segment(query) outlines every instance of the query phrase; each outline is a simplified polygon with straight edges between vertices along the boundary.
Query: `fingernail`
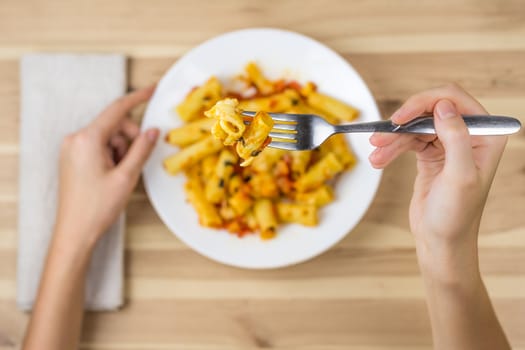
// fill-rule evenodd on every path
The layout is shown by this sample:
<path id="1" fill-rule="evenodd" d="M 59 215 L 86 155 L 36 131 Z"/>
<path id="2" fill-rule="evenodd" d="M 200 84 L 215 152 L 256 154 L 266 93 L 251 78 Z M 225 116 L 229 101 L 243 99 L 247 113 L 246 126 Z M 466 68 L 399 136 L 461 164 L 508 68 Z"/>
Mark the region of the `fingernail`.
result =
<path id="1" fill-rule="evenodd" d="M 399 109 L 395 111 L 390 117 L 391 120 L 395 119 L 399 113 L 400 112 Z"/>
<path id="2" fill-rule="evenodd" d="M 146 136 L 149 141 L 153 143 L 156 142 L 157 139 L 159 135 L 159 129 L 153 128 L 155 129 L 150 129 L 146 131 Z"/>
<path id="3" fill-rule="evenodd" d="M 390 120 L 395 122 L 397 119 L 398 118 L 401 116 L 402 112 L 402 107 L 400 107 L 390 116 Z"/>
<path id="4" fill-rule="evenodd" d="M 454 117 L 457 115 L 457 111 L 453 103 L 448 100 L 444 99 L 445 100 L 441 100 L 436 104 L 435 109 L 435 111 L 437 115 L 440 119 L 446 119 Z"/>

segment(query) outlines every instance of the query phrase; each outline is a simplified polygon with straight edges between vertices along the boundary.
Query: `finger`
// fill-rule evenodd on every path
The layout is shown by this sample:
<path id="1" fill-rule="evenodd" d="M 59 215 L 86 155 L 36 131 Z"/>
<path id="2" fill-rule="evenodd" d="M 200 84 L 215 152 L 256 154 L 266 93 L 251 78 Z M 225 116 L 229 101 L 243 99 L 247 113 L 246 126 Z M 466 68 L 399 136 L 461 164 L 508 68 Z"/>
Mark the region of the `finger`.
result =
<path id="1" fill-rule="evenodd" d="M 466 176 L 475 170 L 475 166 L 472 149 L 471 139 L 466 125 L 454 104 L 446 98 L 436 103 L 434 111 L 435 116 L 434 120 L 437 135 L 445 151 L 445 162 L 444 171 L 453 174 L 460 174 L 460 176 Z"/>
<path id="2" fill-rule="evenodd" d="M 118 129 L 122 121 L 134 107 L 148 100 L 153 93 L 155 86 L 151 86 L 143 89 L 137 90 L 119 98 L 111 104 L 93 121 L 92 126 L 97 128 L 103 135 L 103 136 L 108 138 L 112 134 Z"/>
<path id="3" fill-rule="evenodd" d="M 385 167 L 402 154 L 411 150 L 420 151 L 428 144 L 418 139 L 415 135 L 404 134 L 390 144 L 384 147 L 379 147 L 370 154 L 369 159 L 373 167 L 378 168 L 383 168 Z"/>
<path id="4" fill-rule="evenodd" d="M 129 146 L 129 141 L 122 135 L 118 134 L 113 136 L 112 136 L 109 143 L 111 147 L 115 150 L 117 157 L 117 161 L 119 161 L 123 158 L 127 151 Z"/>
<path id="5" fill-rule="evenodd" d="M 122 121 L 121 128 L 121 132 L 128 138 L 132 140 L 137 137 L 140 133 L 140 129 L 137 123 L 132 120 L 128 118 L 126 118 Z"/>
<path id="6" fill-rule="evenodd" d="M 378 147 L 385 147 L 389 145 L 396 140 L 403 134 L 393 133 L 376 133 L 371 136 L 369 140 L 372 145 Z M 436 135 L 419 135 L 415 134 L 414 137 L 426 143 L 432 142 L 436 139 Z"/>
<path id="7" fill-rule="evenodd" d="M 478 101 L 456 84 L 451 84 L 446 86 L 425 91 L 412 96 L 393 114 L 391 118 L 394 123 L 400 124 L 404 124 L 415 118 L 424 114 L 432 113 L 437 102 L 443 99 L 447 99 L 453 102 L 458 108 L 460 114 L 489 114 Z"/>
<path id="8" fill-rule="evenodd" d="M 131 179 L 133 184 L 135 184 L 139 177 L 143 167 L 154 147 L 159 135 L 159 129 L 149 129 L 141 134 L 133 141 L 129 150 L 117 167 L 116 171 Z"/>
<path id="9" fill-rule="evenodd" d="M 369 140 L 372 145 L 378 147 L 384 147 L 390 144 L 400 137 L 401 136 L 400 134 L 390 133 L 380 133 L 377 132 L 373 133 Z"/>

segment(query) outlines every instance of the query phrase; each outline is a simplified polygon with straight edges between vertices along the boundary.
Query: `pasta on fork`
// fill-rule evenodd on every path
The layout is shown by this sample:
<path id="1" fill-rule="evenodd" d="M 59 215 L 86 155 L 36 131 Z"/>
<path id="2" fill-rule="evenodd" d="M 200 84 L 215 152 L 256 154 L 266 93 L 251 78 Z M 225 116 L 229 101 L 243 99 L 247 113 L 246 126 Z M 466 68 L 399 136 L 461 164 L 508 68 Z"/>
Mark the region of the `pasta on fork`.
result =
<path id="1" fill-rule="evenodd" d="M 316 85 L 312 82 L 302 85 L 294 81 L 279 80 L 273 81 L 266 78 L 257 64 L 250 62 L 245 68 L 245 74 L 241 79 L 246 85 L 246 91 L 256 91 L 250 96 L 227 90 L 216 77 L 212 77 L 201 86 L 193 89 L 175 109 L 186 125 L 168 131 L 166 142 L 181 149 L 164 160 L 164 167 L 168 173 L 174 175 L 184 172 L 188 180 L 185 189 L 188 200 L 198 213 L 200 224 L 207 227 L 226 229 L 242 238 L 245 234 L 258 232 L 261 239 L 270 239 L 278 235 L 279 224 L 292 223 L 315 227 L 319 222 L 319 209 L 336 199 L 337 192 L 333 188 L 338 175 L 351 169 L 357 161 L 344 136 L 335 135 L 318 148 L 310 151 L 287 151 L 266 147 L 271 141 L 270 133 L 274 124 L 269 112 L 302 113 L 315 113 L 334 123 L 351 121 L 358 116 L 358 111 L 345 103 L 318 91 Z M 256 115 L 246 124 L 247 117 L 241 114 L 242 110 L 257 111 Z"/>
<path id="2" fill-rule="evenodd" d="M 208 111 L 204 112 L 205 116 L 216 119 L 216 123 L 212 127 L 211 132 L 214 136 L 222 141 L 225 146 L 236 144 L 236 149 L 237 153 L 244 161 L 239 165 L 243 167 L 250 165 L 255 157 L 263 150 L 265 146 L 271 142 L 269 134 L 273 127 L 274 123 L 271 117 L 264 111 L 259 111 L 248 126 L 247 128 L 244 123 L 244 118 L 241 114 L 241 110 L 238 109 L 238 99 L 227 98 L 218 102 Z"/>

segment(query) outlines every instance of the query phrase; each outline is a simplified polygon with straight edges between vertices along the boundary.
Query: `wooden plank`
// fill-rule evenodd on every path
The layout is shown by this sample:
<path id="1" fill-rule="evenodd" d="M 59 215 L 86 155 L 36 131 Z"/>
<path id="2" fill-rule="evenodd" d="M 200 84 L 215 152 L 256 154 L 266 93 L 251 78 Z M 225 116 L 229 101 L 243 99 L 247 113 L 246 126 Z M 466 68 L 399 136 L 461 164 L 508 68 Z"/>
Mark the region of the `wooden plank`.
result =
<path id="1" fill-rule="evenodd" d="M 170 235 L 166 235 L 165 240 L 168 246 L 174 241 L 183 247 L 179 249 L 154 249 L 138 247 L 126 250 L 126 277 L 183 279 L 214 280 L 241 280 L 245 279 L 276 280 L 311 278 L 381 276 L 385 275 L 400 276 L 419 275 L 414 248 L 410 247 L 403 248 L 389 247 L 386 243 L 381 247 L 370 247 L 362 246 L 351 247 L 350 243 L 344 242 L 311 261 L 281 270 L 255 271 L 238 269 L 218 264 L 181 245 L 177 239 Z M 525 258 L 524 246 L 517 244 L 513 247 L 485 247 L 483 243 L 480 252 L 480 263 L 482 274 L 486 277 L 493 277 L 498 275 L 519 277 L 525 275 L 525 266 L 519 263 Z M 16 279 L 16 250 L 12 249 L 0 249 L 0 279 Z M 523 229 L 513 236 L 523 240 Z M 354 232 L 353 237 L 359 235 L 364 241 L 365 234 Z M 381 236 L 388 236 L 390 229 L 386 228 Z M 498 235 L 494 235 L 493 240 L 499 239 Z M 5 295 L 12 295 L 11 291 L 6 293 Z M 344 241 L 351 241 L 351 236 Z M 509 245 L 514 245 L 512 240 Z"/>
<path id="2" fill-rule="evenodd" d="M 198 346 L 205 345 L 255 347 L 265 343 L 274 348 L 287 347 L 320 346 L 327 345 L 342 346 L 346 344 L 376 346 L 430 346 L 430 332 L 426 308 L 423 301 L 386 300 L 380 301 L 363 299 L 359 300 L 333 300 L 327 301 L 289 298 L 289 300 L 255 301 L 247 299 L 226 301 L 183 300 L 131 301 L 128 307 L 119 312 L 88 313 L 84 325 L 83 341 L 98 344 L 109 344 L 130 343 L 145 347 L 173 343 Z M 496 300 L 494 304 L 508 334 L 515 346 L 525 346 L 525 333 L 519 322 L 525 310 L 524 299 Z M 11 333 L 10 341 L 15 343 L 19 341 L 25 317 L 21 317 L 14 305 L 0 302 L 0 310 L 13 319 L 14 326 L 7 326 Z"/>
<path id="3" fill-rule="evenodd" d="M 289 299 L 291 300 L 260 302 L 245 300 L 217 302 L 184 300 L 180 301 L 132 301 L 129 307 L 117 313 L 113 312 L 93 314 L 88 313 L 84 323 L 84 342 L 113 344 L 121 342 L 140 344 L 147 348 L 149 344 L 175 343 L 200 345 L 200 344 L 249 347 L 264 344 L 268 347 L 334 344 L 402 345 L 406 344 L 415 345 L 428 344 L 430 336 L 425 306 L 420 302 L 381 302 L 362 300 L 351 302 L 342 301 L 314 302 L 307 300 Z M 0 306 L 7 315 L 19 313 L 11 307 Z M 10 340 L 16 342 L 20 340 L 14 335 Z M 276 322 L 276 317 L 282 321 Z"/>
<path id="4" fill-rule="evenodd" d="M 346 55 L 347 60 L 360 72 L 377 99 L 399 99 L 403 101 L 411 95 L 422 90 L 443 85 L 452 82 L 456 82 L 476 97 L 503 97 L 507 98 L 522 95 L 519 88 L 525 85 L 525 68 L 517 63 L 525 60 L 525 51 L 515 51 L 511 52 L 494 52 L 488 53 L 480 52 L 438 53 L 371 55 Z M 440 69 L 436 67 L 447 67 Z"/>
<path id="5" fill-rule="evenodd" d="M 259 338 L 275 346 L 285 345 L 295 346 L 332 344 L 336 345 L 351 344 L 363 344 L 379 346 L 430 345 L 430 332 L 424 302 L 394 301 L 371 301 L 367 300 L 347 301 L 315 301 L 291 299 L 286 301 L 255 302 L 247 300 L 220 303 L 198 301 L 137 303 L 134 313 L 142 315 L 143 334 L 125 336 L 132 341 L 133 337 L 148 339 L 152 342 L 159 342 L 166 338 L 175 340 L 178 338 L 188 343 L 203 341 L 220 344 L 257 345 L 255 338 Z M 518 300 L 496 300 L 495 307 L 504 319 L 518 321 L 525 310 L 525 302 Z M 102 339 L 109 337 L 118 339 L 125 329 L 138 329 L 127 324 L 113 324 L 105 322 L 109 327 L 97 330 Z M 518 323 L 505 328 L 510 337 L 523 336 L 523 330 Z M 138 317 L 129 316 L 130 322 L 139 321 Z M 88 316 L 86 328 L 89 329 L 92 324 Z M 191 336 L 195 332 L 199 332 L 203 338 Z M 188 314 L 195 315 L 191 317 L 183 317 Z M 173 320 L 172 324 L 167 324 L 169 320 Z M 524 345 L 522 341 L 515 345 Z"/>
<path id="6" fill-rule="evenodd" d="M 18 175 L 19 171 L 18 166 L 18 152 L 14 154 L 8 154 L 0 155 L 0 202 L 8 203 L 13 202 L 17 203 L 18 191 Z"/>
<path id="7" fill-rule="evenodd" d="M 256 272 L 248 270 L 241 270 L 217 264 L 189 250 L 165 251 L 158 250 L 154 251 L 138 250 L 128 251 L 129 258 L 126 262 L 128 276 L 168 278 L 227 279 L 256 279 L 267 280 L 276 279 L 281 280 L 307 278 L 317 278 L 337 276 L 381 276 L 385 275 L 400 276 L 419 275 L 415 254 L 413 248 L 345 248 L 338 246 L 308 262 L 281 270 Z M 480 248 L 480 263 L 482 272 L 485 277 L 501 275 L 518 277 L 525 275 L 525 268 L 519 263 L 525 256 L 522 247 L 515 248 Z M 191 269 L 187 269 L 186 265 L 192 265 Z"/>
<path id="8" fill-rule="evenodd" d="M 418 53 L 402 54 L 391 53 L 379 54 L 344 54 L 345 59 L 353 65 L 362 76 L 376 98 L 380 101 L 388 101 L 392 105 L 398 105 L 412 94 L 423 90 L 453 82 L 457 82 L 476 97 L 481 98 L 506 98 L 523 97 L 523 89 L 525 89 L 525 68 L 519 62 L 525 61 L 525 51 L 508 51 L 495 53 L 477 52 Z M 176 60 L 175 56 L 168 58 L 139 58 L 131 60 L 130 75 L 130 83 L 132 87 L 145 86 L 156 80 L 161 78 L 164 73 Z M 446 67 L 446 69 L 432 69 L 432 67 Z"/>
<path id="9" fill-rule="evenodd" d="M 181 54 L 197 44 L 221 32 L 248 27 L 276 27 L 298 31 L 315 37 L 342 52 L 407 52 L 464 50 L 501 50 L 524 49 L 523 3 L 518 0 L 495 3 L 488 1 L 479 1 L 474 4 L 466 0 L 422 3 L 416 0 L 407 1 L 394 5 L 387 0 L 370 2 L 308 1 L 281 1 L 276 3 L 232 1 L 206 2 L 204 9 L 190 1 L 179 1 L 175 4 L 166 0 L 147 2 L 118 0 L 110 2 L 98 0 L 87 3 L 59 0 L 42 3 L 27 1 L 5 0 L 0 11 L 0 33 L 5 33 L 0 39 L 0 57 L 16 57 L 22 52 L 38 50 L 95 50 L 124 52 L 137 56 L 169 56 Z"/>
<path id="10" fill-rule="evenodd" d="M 151 300 L 155 301 L 170 300 L 206 300 L 219 301 L 244 299 L 266 301 L 295 299 L 316 300 L 359 300 L 364 299 L 382 302 L 390 300 L 424 300 L 425 294 L 420 276 L 404 276 L 384 274 L 382 275 L 350 276 L 330 277 L 318 276 L 299 278 L 287 278 L 261 279 L 256 276 L 252 278 L 218 280 L 211 278 L 201 279 L 197 277 L 189 278 L 167 278 L 131 277 L 126 279 L 126 291 L 125 296 L 131 300 Z M 525 274 L 520 275 L 513 275 L 485 276 L 484 281 L 491 296 L 496 299 L 520 299 L 525 291 Z M 15 283 L 11 280 L 0 279 L 0 300 L 11 300 L 15 298 Z"/>
<path id="11" fill-rule="evenodd" d="M 0 106 L 2 106 L 2 114 L 0 118 L 0 157 L 6 153 L 14 151 L 18 152 L 19 128 L 19 68 L 17 60 L 0 60 L 0 84 Z"/>
<path id="12" fill-rule="evenodd" d="M 218 345 L 212 344 L 206 345 L 204 344 L 192 345 L 176 343 L 150 344 L 114 343 L 107 345 L 87 342 L 80 345 L 80 349 L 99 350 L 116 350 L 127 349 L 125 350 L 144 349 L 146 345 L 148 350 L 257 350 L 262 348 L 258 345 L 251 346 L 249 345 Z M 341 345 L 301 345 L 300 347 L 296 346 L 272 346 L 271 349 L 284 350 L 431 350 L 432 346 L 429 345 L 425 346 L 377 346 L 359 345 L 355 346 Z M 4 350 L 1 346 L 0 350 Z"/>
<path id="13" fill-rule="evenodd" d="M 391 249 L 411 249 L 415 245 L 407 227 L 398 227 L 385 223 L 379 223 L 368 221 L 363 221 L 344 239 L 336 247 L 360 249 L 364 248 L 373 249 L 387 248 Z M 128 250 L 147 251 L 167 251 L 176 252 L 185 250 L 186 246 L 182 242 L 175 238 L 169 229 L 160 222 L 152 224 L 128 226 L 126 236 L 126 245 Z M 485 230 L 479 239 L 479 246 L 483 248 L 525 248 L 525 235 L 523 235 L 523 229 L 519 226 L 506 231 L 497 229 L 490 232 Z M 0 247 L 11 248 L 14 243 L 15 231 L 5 232 L 5 236 L 0 235 Z"/>
<path id="14" fill-rule="evenodd" d="M 27 323 L 27 315 L 19 311 L 16 307 L 14 300 L 10 300 L 8 301 L 0 301 L 0 349 L 3 345 L 6 349 L 17 349 Z"/>

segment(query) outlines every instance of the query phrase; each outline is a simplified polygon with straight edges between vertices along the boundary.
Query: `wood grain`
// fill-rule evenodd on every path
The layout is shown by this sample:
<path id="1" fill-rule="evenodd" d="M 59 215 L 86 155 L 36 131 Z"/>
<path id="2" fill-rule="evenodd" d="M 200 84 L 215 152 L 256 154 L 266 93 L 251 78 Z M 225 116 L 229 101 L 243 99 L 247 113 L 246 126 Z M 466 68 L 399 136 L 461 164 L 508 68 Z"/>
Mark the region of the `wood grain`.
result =
<path id="1" fill-rule="evenodd" d="M 94 1 L 78 1 L 56 0 L 51 2 L 4 0 L 0 19 L 0 32 L 4 33 L 2 56 L 15 58 L 18 50 L 30 51 L 35 49 L 52 50 L 71 49 L 83 51 L 114 50 L 123 51 L 135 56 L 173 56 L 184 52 L 196 44 L 220 32 L 248 27 L 277 27 L 299 31 L 322 41 L 342 52 L 385 52 L 458 51 L 479 50 L 494 51 L 523 50 L 525 43 L 522 39 L 525 32 L 523 2 L 519 0 L 505 1 L 454 1 L 426 2 L 423 6 L 418 0 L 412 0 L 394 4 L 388 0 L 364 1 L 348 4 L 342 1 L 277 1 L 269 3 L 255 0 L 204 1 L 197 6 L 190 0 L 184 1 L 154 0 L 145 5 L 140 0 Z"/>
<path id="2" fill-rule="evenodd" d="M 525 3 L 521 0 L 493 1 L 480 0 L 406 1 L 263 1 L 251 0 L 201 1 L 77 0 L 3 0 L 0 4 L 0 252 L 0 350 L 13 350 L 19 346 L 28 316 L 15 308 L 18 186 L 19 58 L 23 53 L 38 51 L 96 52 L 123 52 L 129 55 L 129 84 L 132 89 L 156 82 L 173 63 L 196 44 L 226 31 L 249 27 L 276 27 L 297 31 L 310 36 L 335 49 L 358 70 L 371 89 L 385 119 L 413 93 L 453 81 L 459 83 L 481 101 L 491 113 L 514 115 L 525 124 Z M 138 186 L 129 204 L 126 244 L 126 307 L 117 312 L 87 314 L 81 348 L 92 350 L 154 349 L 221 350 L 270 348 L 275 349 L 336 350 L 431 349 L 430 329 L 407 213 L 415 170 L 413 154 L 402 155 L 385 171 L 376 198 L 360 224 L 333 249 L 305 263 L 279 270 L 251 271 L 219 265 L 193 252 L 169 232 L 152 209 L 142 185 Z M 515 349 L 525 349 L 525 215 L 525 130 L 510 138 L 486 205 L 479 241 L 481 269 L 499 317 Z"/>

